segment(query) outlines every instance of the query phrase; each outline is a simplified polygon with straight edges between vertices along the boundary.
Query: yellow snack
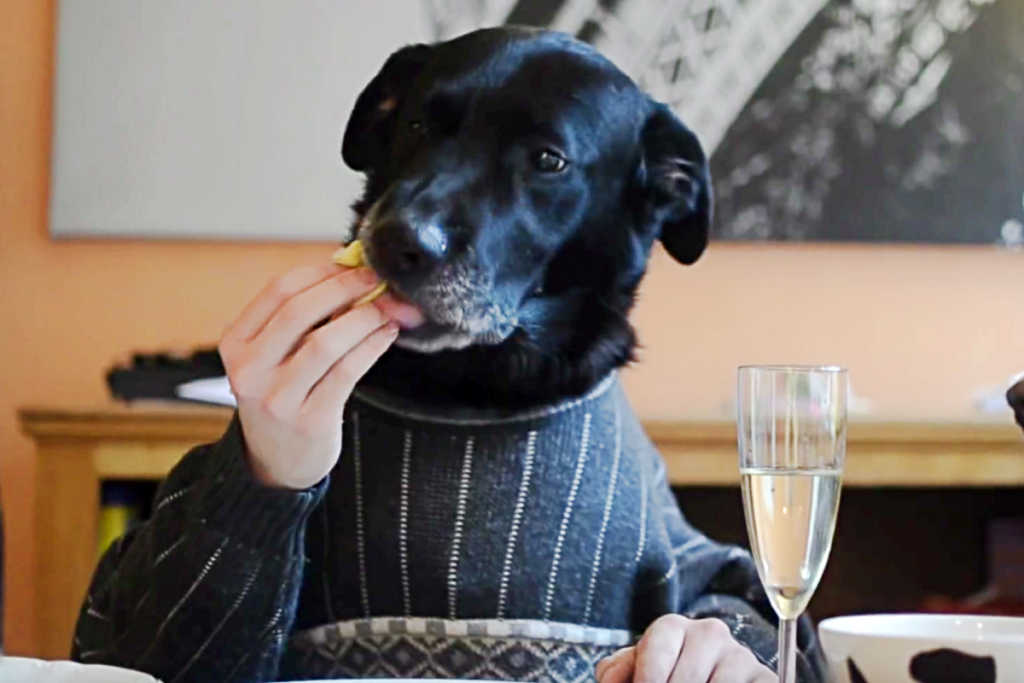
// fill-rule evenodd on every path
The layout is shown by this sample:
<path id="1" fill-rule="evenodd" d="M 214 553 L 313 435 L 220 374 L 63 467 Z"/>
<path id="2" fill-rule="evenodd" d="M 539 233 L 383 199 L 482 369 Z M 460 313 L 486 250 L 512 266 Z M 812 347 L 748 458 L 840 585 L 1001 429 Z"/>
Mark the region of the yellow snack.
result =
<path id="1" fill-rule="evenodd" d="M 360 240 L 354 240 L 348 245 L 336 251 L 332 258 L 335 263 L 344 267 L 353 268 L 361 267 L 367 265 L 363 248 Z M 366 304 L 371 303 L 385 292 L 387 288 L 387 283 L 381 283 L 373 290 L 354 303 L 353 307 L 360 306 Z"/>
<path id="2" fill-rule="evenodd" d="M 346 246 L 336 251 L 332 258 L 335 263 L 344 267 L 354 268 L 366 265 L 365 254 L 360 240 L 354 240 Z"/>
<path id="3" fill-rule="evenodd" d="M 361 305 L 367 304 L 372 302 L 380 296 L 387 290 L 387 283 L 381 283 L 373 290 L 358 300 L 352 307 L 357 307 Z"/>

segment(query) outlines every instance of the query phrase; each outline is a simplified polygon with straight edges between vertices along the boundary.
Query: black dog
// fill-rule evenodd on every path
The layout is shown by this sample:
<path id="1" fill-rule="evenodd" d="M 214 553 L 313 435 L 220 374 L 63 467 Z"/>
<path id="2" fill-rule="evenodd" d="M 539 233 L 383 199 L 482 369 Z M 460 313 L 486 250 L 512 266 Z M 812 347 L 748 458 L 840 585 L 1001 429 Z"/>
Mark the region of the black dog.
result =
<path id="1" fill-rule="evenodd" d="M 342 144 L 343 160 L 368 176 L 365 195 L 356 205 L 358 232 L 371 265 L 398 294 L 422 310 L 427 323 L 405 332 L 346 401 L 340 456 L 330 475 L 310 491 L 251 493 L 238 426 L 207 451 L 184 458 L 162 487 L 153 518 L 126 544 L 118 543 L 98 571 L 78 628 L 76 656 L 156 672 L 165 680 L 296 680 L 383 677 L 592 682 L 596 663 L 671 614 L 700 620 L 717 653 L 744 668 L 734 676 L 745 680 L 775 653 L 778 633 L 752 558 L 743 549 L 714 542 L 689 525 L 679 510 L 663 460 L 650 442 L 613 370 L 630 360 L 636 342 L 627 317 L 657 238 L 678 262 L 693 264 L 707 246 L 712 199 L 706 159 L 696 138 L 665 106 L 653 102 L 607 60 L 565 35 L 508 28 L 482 31 L 436 46 L 413 46 L 395 53 L 358 99 Z M 798 625 L 798 678 L 808 683 L 824 680 L 824 662 L 807 618 Z M 259 556 L 237 551 L 246 537 L 271 546 Z M 174 604 L 174 629 L 188 641 L 160 641 Z M 207 649 L 199 634 L 213 624 L 225 640 Z M 224 521 L 215 531 L 205 523 L 224 507 Z M 150 608 L 140 596 L 154 586 Z"/>
<path id="2" fill-rule="evenodd" d="M 637 339 L 627 319 L 656 238 L 679 263 L 693 264 L 707 247 L 713 195 L 706 157 L 695 135 L 664 106 L 653 102 L 604 57 L 566 36 L 523 29 L 482 30 L 437 46 L 413 45 L 394 54 L 358 99 L 343 139 L 342 156 L 348 166 L 367 175 L 365 194 L 354 207 L 370 264 L 399 294 L 422 309 L 429 323 L 405 333 L 367 378 L 368 384 L 428 401 L 518 407 L 581 394 L 614 369 L 630 362 Z"/>

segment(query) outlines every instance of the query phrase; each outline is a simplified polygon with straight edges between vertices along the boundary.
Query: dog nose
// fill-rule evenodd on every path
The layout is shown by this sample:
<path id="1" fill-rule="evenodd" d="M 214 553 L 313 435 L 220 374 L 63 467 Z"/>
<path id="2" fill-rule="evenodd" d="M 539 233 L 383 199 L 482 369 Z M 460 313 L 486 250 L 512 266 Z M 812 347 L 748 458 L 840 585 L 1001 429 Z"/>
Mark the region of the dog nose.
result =
<path id="1" fill-rule="evenodd" d="M 375 264 L 385 278 L 405 279 L 424 276 L 430 272 L 443 261 L 448 252 L 448 240 L 444 231 L 433 222 L 420 223 L 397 219 L 388 221 L 376 227 L 372 233 L 372 247 L 375 258 Z"/>

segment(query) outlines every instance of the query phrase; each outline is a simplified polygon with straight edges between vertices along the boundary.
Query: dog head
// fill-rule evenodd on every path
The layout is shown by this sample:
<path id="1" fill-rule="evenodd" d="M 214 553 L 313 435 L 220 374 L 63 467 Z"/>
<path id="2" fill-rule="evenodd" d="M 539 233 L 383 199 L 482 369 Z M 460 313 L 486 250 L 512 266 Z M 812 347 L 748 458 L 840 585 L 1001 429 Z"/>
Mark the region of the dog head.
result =
<path id="1" fill-rule="evenodd" d="M 344 134 L 341 156 L 348 166 L 367 175 L 365 194 L 356 205 L 358 237 L 363 240 L 369 263 L 398 295 L 422 310 L 427 323 L 401 334 L 396 346 L 417 353 L 437 353 L 474 347 L 519 344 L 551 352 L 587 346 L 581 334 L 603 314 L 622 326 L 657 238 L 678 262 L 692 265 L 706 248 L 712 212 L 712 192 L 707 161 L 696 136 L 666 107 L 651 100 L 621 71 L 589 47 L 562 34 L 516 28 L 479 30 L 443 44 L 409 46 L 395 52 L 358 98 Z"/>

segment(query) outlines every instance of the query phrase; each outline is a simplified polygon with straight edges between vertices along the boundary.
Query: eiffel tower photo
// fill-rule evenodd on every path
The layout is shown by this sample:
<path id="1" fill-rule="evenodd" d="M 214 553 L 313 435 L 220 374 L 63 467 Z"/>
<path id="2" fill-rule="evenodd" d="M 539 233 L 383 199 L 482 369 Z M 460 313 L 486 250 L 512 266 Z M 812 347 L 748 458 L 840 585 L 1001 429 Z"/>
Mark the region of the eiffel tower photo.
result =
<path id="1" fill-rule="evenodd" d="M 1014 249 L 1024 248 L 1024 0 L 420 0 L 426 4 L 434 39 L 445 39 L 483 25 L 514 24 L 546 27 L 575 35 L 605 53 L 654 97 L 669 104 L 697 133 L 711 156 L 717 196 L 716 238 L 738 240 L 988 244 Z"/>

